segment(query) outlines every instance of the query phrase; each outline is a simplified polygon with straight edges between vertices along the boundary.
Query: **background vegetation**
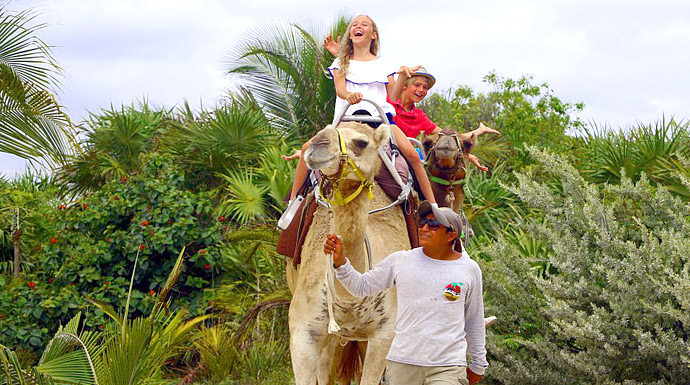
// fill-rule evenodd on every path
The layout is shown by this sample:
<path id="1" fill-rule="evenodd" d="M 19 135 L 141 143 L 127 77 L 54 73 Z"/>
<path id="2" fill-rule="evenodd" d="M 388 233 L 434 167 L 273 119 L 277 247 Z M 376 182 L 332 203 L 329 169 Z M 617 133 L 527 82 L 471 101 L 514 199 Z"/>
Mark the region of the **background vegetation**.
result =
<path id="1" fill-rule="evenodd" d="M 13 13 L 0 7 L 0 150 L 31 160 L 41 171 L 0 179 L 0 383 L 171 384 L 291 383 L 292 379 L 287 342 L 287 309 L 290 298 L 284 279 L 284 260 L 275 253 L 276 221 L 292 182 L 294 164 L 280 160 L 329 121 L 335 91 L 322 70 L 333 58 L 318 45 L 328 33 L 342 34 L 347 17 L 322 30 L 289 24 L 260 29 L 227 57 L 227 70 L 238 90 L 213 108 L 194 112 L 187 106 L 172 110 L 151 107 L 145 102 L 99 111 L 77 126 L 62 113 L 54 96 L 60 71 L 47 46 L 36 35 L 42 26 L 33 24 L 32 11 Z M 615 130 L 581 122 L 576 115 L 585 105 L 560 100 L 546 84 L 536 84 L 528 77 L 512 80 L 491 72 L 484 78 L 490 91 L 478 93 L 465 86 L 431 95 L 422 106 L 436 123 L 468 131 L 482 121 L 502 132 L 500 137 L 483 138 L 475 153 L 491 168 L 489 174 L 470 172 L 464 208 L 477 234 L 467 247 L 484 270 L 486 313 L 500 317 L 487 335 L 491 367 L 483 382 L 495 384 L 683 384 L 690 376 L 688 333 L 690 229 L 688 123 L 671 119 Z"/>

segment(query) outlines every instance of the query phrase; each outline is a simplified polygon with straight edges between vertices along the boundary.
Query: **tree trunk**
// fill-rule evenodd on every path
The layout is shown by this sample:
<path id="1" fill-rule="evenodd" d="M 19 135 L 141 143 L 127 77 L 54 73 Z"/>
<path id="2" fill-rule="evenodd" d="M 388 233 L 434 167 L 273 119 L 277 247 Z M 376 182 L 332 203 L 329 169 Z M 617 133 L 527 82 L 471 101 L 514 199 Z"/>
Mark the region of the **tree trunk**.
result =
<path id="1" fill-rule="evenodd" d="M 21 255 L 20 242 L 21 230 L 19 229 L 14 232 L 12 237 L 13 241 L 14 251 L 14 261 L 13 265 L 14 271 L 14 278 L 18 278 L 20 273 L 20 253 Z"/>

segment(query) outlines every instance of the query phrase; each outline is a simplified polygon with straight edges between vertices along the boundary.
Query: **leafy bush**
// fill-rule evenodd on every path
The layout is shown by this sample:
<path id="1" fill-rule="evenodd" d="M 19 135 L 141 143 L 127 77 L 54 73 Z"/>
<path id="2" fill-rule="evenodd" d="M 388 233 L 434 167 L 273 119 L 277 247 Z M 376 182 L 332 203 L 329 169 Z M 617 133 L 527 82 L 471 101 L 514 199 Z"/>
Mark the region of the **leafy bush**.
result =
<path id="1" fill-rule="evenodd" d="M 518 174 L 519 183 L 511 189 L 532 211 L 533 215 L 516 224 L 538 242 L 539 247 L 533 258 L 524 257 L 524 249 L 514 236 L 500 236 L 498 242 L 484 249 L 492 262 L 484 266 L 488 312 L 501 315 L 502 320 L 488 344 L 492 365 L 489 377 L 503 384 L 533 383 L 544 384 L 685 384 L 690 376 L 690 352 L 687 328 L 690 323 L 690 269 L 690 206 L 673 197 L 666 189 L 652 187 L 644 174 L 636 184 L 624 177 L 619 185 L 593 185 L 586 182 L 575 169 L 561 158 L 531 149 L 539 161 L 541 174 Z M 553 268 L 535 275 L 533 262 L 543 262 L 545 257 Z"/>
<path id="2" fill-rule="evenodd" d="M 109 303 L 123 303 L 135 259 L 139 254 L 139 263 L 135 277 L 130 310 L 135 317 L 150 312 L 154 299 L 172 268 L 180 249 L 186 245 L 187 257 L 184 274 L 175 294 L 177 305 L 186 307 L 193 313 L 203 313 L 211 294 L 203 290 L 211 286 L 214 276 L 226 270 L 219 260 L 219 246 L 225 221 L 214 214 L 216 200 L 213 191 L 196 192 L 185 188 L 185 176 L 176 166 L 171 158 L 151 153 L 143 158 L 142 173 L 106 183 L 99 191 L 76 202 L 59 206 L 45 221 L 55 221 L 55 232 L 42 241 L 42 253 L 38 258 L 36 272 L 24 277 L 25 281 L 10 284 L 4 280 L 0 282 L 0 314 L 6 315 L 0 322 L 0 335 L 4 345 L 35 349 L 40 349 L 59 323 L 65 323 L 81 310 L 86 313 L 85 324 L 91 328 L 99 328 L 104 322 L 103 313 L 87 304 L 84 296 Z"/>

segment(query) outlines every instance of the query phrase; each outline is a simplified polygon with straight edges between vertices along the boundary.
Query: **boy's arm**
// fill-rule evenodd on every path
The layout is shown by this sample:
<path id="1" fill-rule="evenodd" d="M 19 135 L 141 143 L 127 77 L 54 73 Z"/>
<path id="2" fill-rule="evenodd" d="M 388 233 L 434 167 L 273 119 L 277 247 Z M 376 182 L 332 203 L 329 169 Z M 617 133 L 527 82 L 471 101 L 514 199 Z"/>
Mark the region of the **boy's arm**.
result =
<path id="1" fill-rule="evenodd" d="M 400 97 L 405 84 L 405 81 L 413 75 L 413 73 L 420 69 L 422 67 L 420 65 L 412 67 L 401 66 L 395 74 L 399 74 L 397 80 L 395 79 L 394 74 L 389 76 L 388 79 L 389 83 L 386 85 L 387 89 L 388 96 L 391 101 L 397 101 Z"/>

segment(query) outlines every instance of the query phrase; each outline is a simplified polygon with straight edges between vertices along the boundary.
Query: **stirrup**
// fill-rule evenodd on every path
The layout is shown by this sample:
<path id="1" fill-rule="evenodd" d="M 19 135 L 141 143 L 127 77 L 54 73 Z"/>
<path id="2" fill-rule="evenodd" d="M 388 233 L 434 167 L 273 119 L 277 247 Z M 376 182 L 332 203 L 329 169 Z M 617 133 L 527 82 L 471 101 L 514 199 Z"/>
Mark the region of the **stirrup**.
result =
<path id="1" fill-rule="evenodd" d="M 286 230 L 292 221 L 301 204 L 304 199 L 304 195 L 297 195 L 294 199 L 290 201 L 286 209 L 281 216 L 277 224 L 277 228 L 282 230 Z"/>

